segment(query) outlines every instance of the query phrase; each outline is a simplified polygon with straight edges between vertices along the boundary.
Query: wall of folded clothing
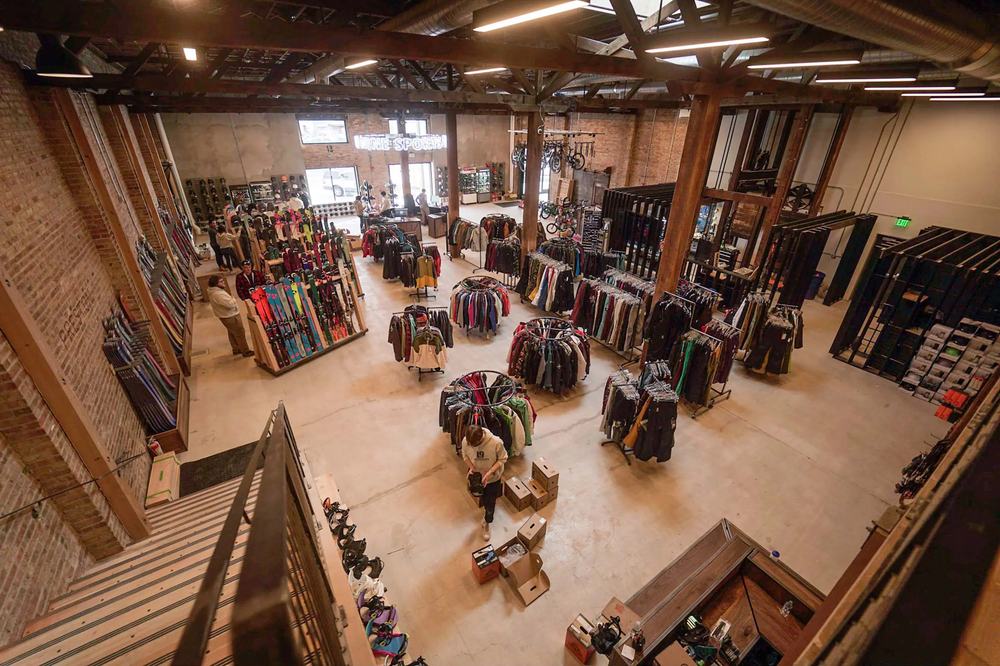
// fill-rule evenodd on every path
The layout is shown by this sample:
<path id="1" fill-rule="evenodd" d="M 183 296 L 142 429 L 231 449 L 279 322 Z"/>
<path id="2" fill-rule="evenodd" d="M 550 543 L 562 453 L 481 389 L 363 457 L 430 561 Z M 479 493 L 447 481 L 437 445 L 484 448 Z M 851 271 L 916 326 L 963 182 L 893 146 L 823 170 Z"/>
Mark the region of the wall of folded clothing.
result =
<path id="1" fill-rule="evenodd" d="M 460 327 L 481 332 L 491 332 L 495 334 L 499 328 L 502 318 L 510 314 L 510 300 L 507 288 L 493 277 L 467 277 L 454 286 L 451 294 L 450 311 L 451 320 Z"/>
<path id="2" fill-rule="evenodd" d="M 531 252 L 522 265 L 521 275 L 515 290 L 525 300 L 542 309 L 551 312 L 563 312 L 571 310 L 574 304 L 573 283 L 573 271 L 569 265 L 551 258 L 539 252 Z"/>
<path id="3" fill-rule="evenodd" d="M 573 388 L 577 382 L 586 378 L 590 368 L 590 355 L 589 342 L 586 334 L 565 320 L 551 317 L 542 317 L 520 324 L 515 331 L 507 358 L 509 375 L 522 380 L 527 385 L 534 385 L 560 394 L 563 389 Z"/>
<path id="4" fill-rule="evenodd" d="M 803 334 L 804 324 L 802 312 L 793 306 L 778 305 L 773 308 L 769 307 L 770 297 L 765 293 L 755 293 L 747 296 L 738 309 L 732 313 L 732 325 L 740 329 L 741 333 L 739 350 L 744 352 L 743 362 L 748 369 L 759 372 L 774 374 L 786 374 L 790 371 L 792 351 L 803 347 Z"/>
<path id="5" fill-rule="evenodd" d="M 419 305 L 412 305 L 405 308 L 403 312 L 394 314 L 390 320 L 387 340 L 393 347 L 394 357 L 397 362 L 406 362 L 408 366 L 428 370 L 436 369 L 445 370 L 448 359 L 446 349 L 454 346 L 452 326 L 446 308 L 429 308 Z"/>
<path id="6" fill-rule="evenodd" d="M 531 446 L 537 414 L 524 390 L 510 376 L 494 371 L 474 371 L 457 379 L 441 392 L 439 410 L 439 424 L 443 431 L 451 435 L 451 442 L 457 454 L 461 455 L 461 444 L 469 425 L 478 425 L 488 429 L 502 440 L 509 455 L 520 455 L 526 446 Z"/>
<path id="7" fill-rule="evenodd" d="M 654 458 L 661 463 L 670 459 L 674 442 L 676 424 L 678 396 L 664 380 L 654 379 L 641 385 L 628 370 L 619 370 L 608 377 L 604 394 L 601 429 L 609 440 L 618 444 L 627 457 L 630 452 L 637 460 L 646 461 Z"/>

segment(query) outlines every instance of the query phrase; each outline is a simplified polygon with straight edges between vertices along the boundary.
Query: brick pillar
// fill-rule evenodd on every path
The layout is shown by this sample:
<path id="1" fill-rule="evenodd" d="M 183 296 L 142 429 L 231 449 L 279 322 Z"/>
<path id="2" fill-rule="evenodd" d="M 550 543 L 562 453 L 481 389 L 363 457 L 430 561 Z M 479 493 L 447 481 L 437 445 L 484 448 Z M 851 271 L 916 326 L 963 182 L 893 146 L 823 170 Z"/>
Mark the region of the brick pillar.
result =
<path id="1" fill-rule="evenodd" d="M 99 113 L 112 151 L 118 164 L 126 191 L 143 233 L 150 245 L 159 252 L 169 248 L 157 207 L 159 203 L 139 148 L 137 139 L 130 116 L 123 106 L 100 106 Z"/>
<path id="2" fill-rule="evenodd" d="M 12 452 L 16 454 L 28 472 L 37 482 L 45 496 L 91 480 L 91 476 L 6 338 L 0 333 L 0 434 Z M 96 559 L 103 559 L 121 551 L 128 540 L 125 530 L 95 483 L 56 496 L 43 505 L 42 512 L 58 510 L 77 533 L 86 551 Z M 5 502 L 4 509 L 18 508 Z"/>

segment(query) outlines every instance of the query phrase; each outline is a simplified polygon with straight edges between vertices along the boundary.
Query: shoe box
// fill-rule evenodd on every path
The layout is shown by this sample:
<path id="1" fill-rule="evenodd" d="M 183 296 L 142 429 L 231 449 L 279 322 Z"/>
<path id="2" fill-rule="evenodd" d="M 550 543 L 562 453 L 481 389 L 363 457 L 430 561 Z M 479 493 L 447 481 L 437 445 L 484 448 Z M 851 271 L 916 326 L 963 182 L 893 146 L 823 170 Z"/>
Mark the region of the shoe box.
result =
<path id="1" fill-rule="evenodd" d="M 531 478 L 524 482 L 531 495 L 530 502 L 533 509 L 537 511 L 548 505 L 552 498 L 537 479 Z"/>
<path id="2" fill-rule="evenodd" d="M 545 534 L 547 525 L 546 519 L 535 513 L 519 529 L 517 533 L 517 537 L 528 550 L 535 548 Z"/>
<path id="3" fill-rule="evenodd" d="M 504 489 L 504 496 L 512 506 L 516 513 L 530 507 L 532 496 L 526 485 L 517 477 L 512 477 L 505 482 Z"/>
<path id="4" fill-rule="evenodd" d="M 472 569 L 477 582 L 481 585 L 499 576 L 500 572 L 500 563 L 492 545 L 488 545 L 472 554 Z"/>
<path id="5" fill-rule="evenodd" d="M 578 661 L 585 664 L 595 653 L 595 649 L 592 644 L 590 634 L 595 628 L 594 624 L 589 621 L 584 615 L 580 614 L 567 629 L 565 643 L 565 645 Z"/>
<path id="6" fill-rule="evenodd" d="M 532 462 L 532 478 L 537 481 L 541 486 L 549 495 L 549 502 L 557 497 L 558 493 L 559 473 L 545 458 L 541 457 Z"/>

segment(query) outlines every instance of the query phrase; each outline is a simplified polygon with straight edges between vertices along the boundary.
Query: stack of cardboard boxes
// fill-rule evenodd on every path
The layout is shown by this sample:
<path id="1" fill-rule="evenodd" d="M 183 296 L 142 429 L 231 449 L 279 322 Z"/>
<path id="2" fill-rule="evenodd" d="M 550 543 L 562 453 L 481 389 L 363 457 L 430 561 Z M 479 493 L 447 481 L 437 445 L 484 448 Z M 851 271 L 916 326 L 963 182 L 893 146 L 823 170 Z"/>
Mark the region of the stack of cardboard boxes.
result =
<path id="1" fill-rule="evenodd" d="M 545 534 L 547 527 L 546 519 L 535 513 L 519 528 L 516 536 L 497 548 L 489 545 L 473 553 L 472 569 L 477 581 L 482 584 L 500 575 L 505 577 L 517 597 L 527 606 L 547 591 L 550 585 L 547 575 L 542 569 L 542 558 L 531 550 L 536 548 Z M 532 464 L 532 477 L 526 482 L 514 476 L 505 482 L 504 495 L 517 513 L 530 507 L 537 511 L 545 506 L 558 495 L 558 474 L 544 458 L 540 458 Z"/>

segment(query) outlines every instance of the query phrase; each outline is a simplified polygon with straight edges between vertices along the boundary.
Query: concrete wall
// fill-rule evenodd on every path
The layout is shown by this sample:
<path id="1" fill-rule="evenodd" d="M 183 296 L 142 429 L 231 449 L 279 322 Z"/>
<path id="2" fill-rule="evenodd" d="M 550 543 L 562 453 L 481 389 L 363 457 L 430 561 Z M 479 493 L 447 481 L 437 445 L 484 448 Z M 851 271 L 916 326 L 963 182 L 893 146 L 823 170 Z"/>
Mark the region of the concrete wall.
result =
<path id="1" fill-rule="evenodd" d="M 356 134 L 388 133 L 388 121 L 377 113 L 348 115 L 349 144 L 335 145 L 301 145 L 296 117 L 292 114 L 161 114 L 181 179 L 224 177 L 231 184 L 268 179 L 272 175 L 304 173 L 306 168 L 355 166 L 358 170 L 359 180 L 367 180 L 380 189 L 389 179 L 389 164 L 399 164 L 399 155 L 392 153 L 371 153 L 354 149 L 352 137 Z M 509 161 L 509 116 L 458 115 L 459 166 L 483 166 L 487 163 Z M 411 153 L 410 162 L 432 162 L 434 167 L 446 165 L 446 151 Z M 428 132 L 445 135 L 445 115 L 433 115 L 429 117 Z M 239 142 L 239 151 L 233 136 L 233 125 Z"/>
<path id="2" fill-rule="evenodd" d="M 922 100 L 906 105 L 897 117 L 866 108 L 855 114 L 823 204 L 825 210 L 847 209 L 879 214 L 873 234 L 882 233 L 908 238 L 916 235 L 924 227 L 935 225 L 1000 236 L 1000 168 L 997 161 L 997 151 L 1000 146 L 1000 104 L 972 102 L 932 102 Z M 795 179 L 815 182 L 835 120 L 833 116 L 820 116 L 811 133 Z M 818 268 L 831 276 L 839 260 L 835 256 L 840 235 L 835 233 Z M 912 223 L 905 229 L 894 226 L 897 216 L 911 216 Z"/>
<path id="3" fill-rule="evenodd" d="M 304 173 L 305 166 L 299 140 L 298 126 L 294 114 L 162 114 L 161 118 L 182 180 L 193 178 L 224 178 L 232 184 L 266 180 L 272 175 L 295 174 Z M 235 125 L 236 139 L 232 132 Z"/>

